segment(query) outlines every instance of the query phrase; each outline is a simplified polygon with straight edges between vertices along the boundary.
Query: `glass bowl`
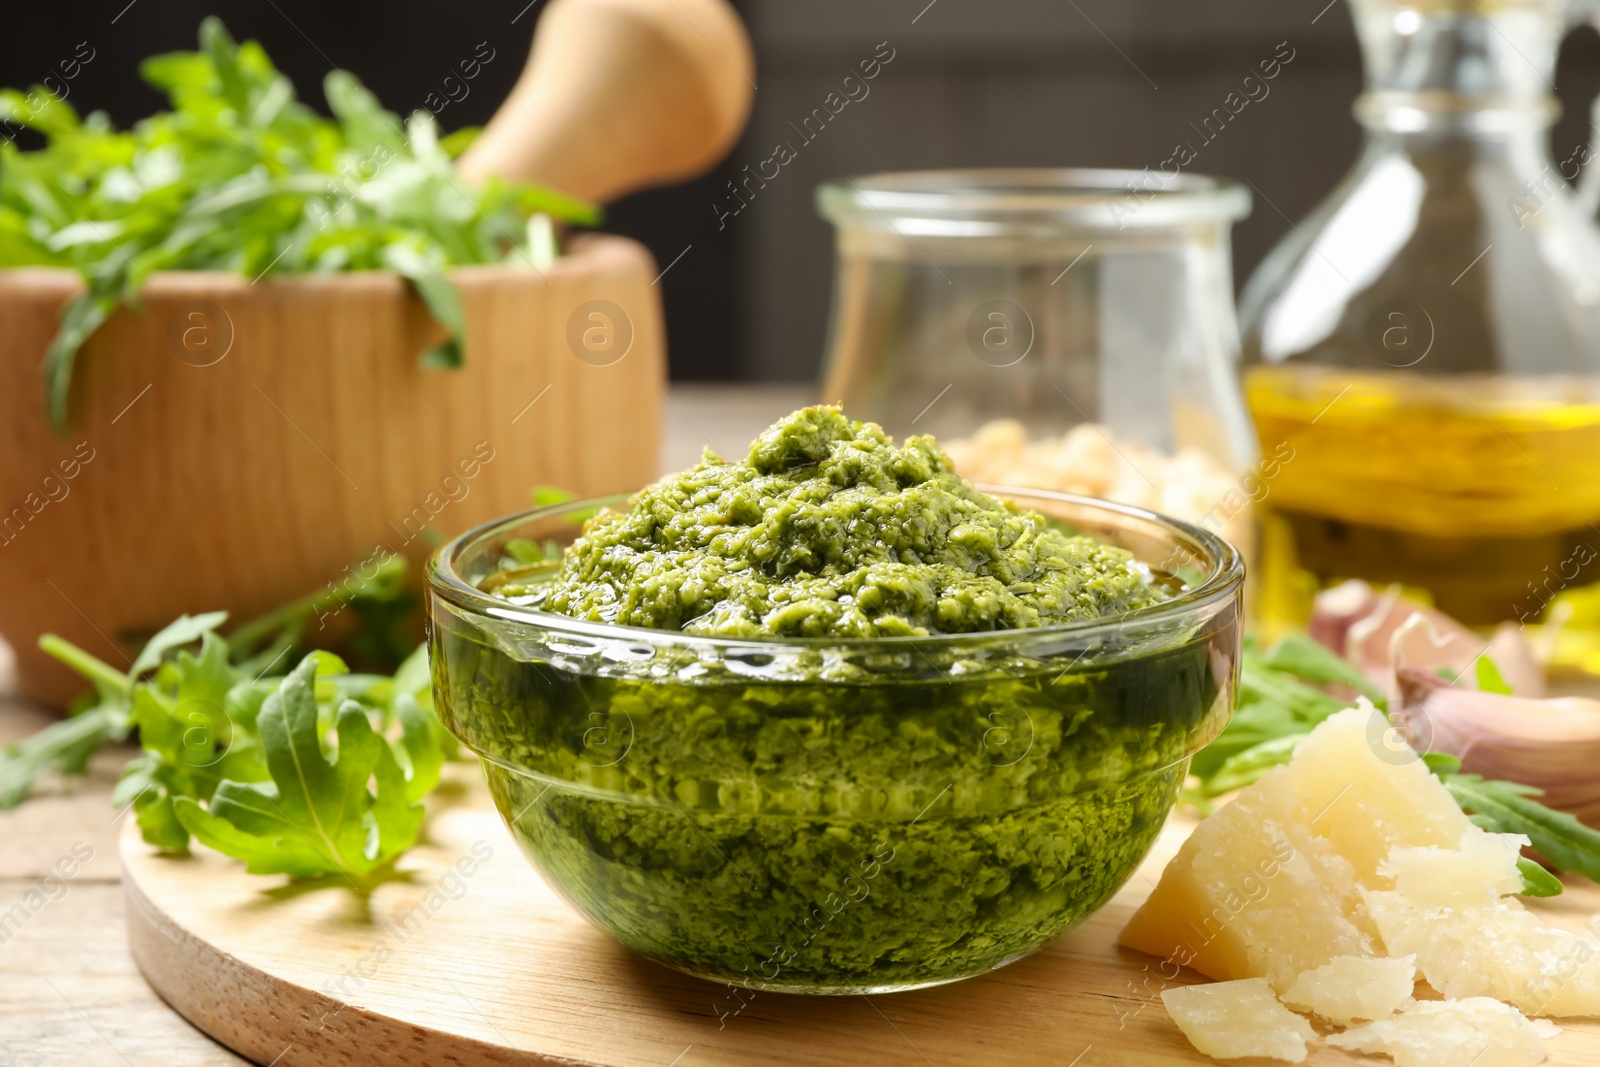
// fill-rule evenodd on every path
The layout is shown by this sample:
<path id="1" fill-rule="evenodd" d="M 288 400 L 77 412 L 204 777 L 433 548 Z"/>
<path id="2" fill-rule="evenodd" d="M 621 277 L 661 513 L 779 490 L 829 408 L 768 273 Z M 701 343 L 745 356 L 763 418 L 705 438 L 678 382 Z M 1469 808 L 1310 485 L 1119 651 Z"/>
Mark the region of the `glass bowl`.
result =
<path id="1" fill-rule="evenodd" d="M 640 954 L 691 974 L 740 986 L 803 993 L 887 992 L 939 984 L 983 973 L 1029 954 L 1101 907 L 1135 870 L 1173 807 L 1191 756 L 1227 724 L 1237 683 L 1243 562 L 1232 546 L 1204 530 L 1131 507 L 1041 491 L 986 488 L 1063 525 L 1129 549 L 1177 592 L 1171 601 L 1116 617 L 1053 627 L 919 638 L 726 640 L 577 620 L 484 593 L 504 571 L 555 560 L 596 507 L 627 507 L 626 496 L 536 509 L 473 530 L 443 546 L 428 566 L 430 645 L 436 706 L 448 730 L 482 758 L 492 794 L 509 830 L 545 880 L 591 921 Z"/>

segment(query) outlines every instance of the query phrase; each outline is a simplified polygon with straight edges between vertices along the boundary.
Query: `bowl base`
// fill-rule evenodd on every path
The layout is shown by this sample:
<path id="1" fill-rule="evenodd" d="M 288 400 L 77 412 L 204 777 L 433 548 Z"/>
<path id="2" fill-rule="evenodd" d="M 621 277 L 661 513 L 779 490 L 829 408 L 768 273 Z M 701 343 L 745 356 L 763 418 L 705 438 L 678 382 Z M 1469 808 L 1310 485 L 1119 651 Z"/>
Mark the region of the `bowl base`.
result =
<path id="1" fill-rule="evenodd" d="M 830 996 L 873 995 L 921 990 L 960 982 L 1000 969 L 1037 952 L 1044 943 L 1013 954 L 985 967 L 948 976 L 924 979 L 911 979 L 880 983 L 862 982 L 833 985 L 809 982 L 736 978 L 641 953 L 653 961 L 671 969 L 713 983 L 761 992 L 772 992 L 805 996 Z"/>

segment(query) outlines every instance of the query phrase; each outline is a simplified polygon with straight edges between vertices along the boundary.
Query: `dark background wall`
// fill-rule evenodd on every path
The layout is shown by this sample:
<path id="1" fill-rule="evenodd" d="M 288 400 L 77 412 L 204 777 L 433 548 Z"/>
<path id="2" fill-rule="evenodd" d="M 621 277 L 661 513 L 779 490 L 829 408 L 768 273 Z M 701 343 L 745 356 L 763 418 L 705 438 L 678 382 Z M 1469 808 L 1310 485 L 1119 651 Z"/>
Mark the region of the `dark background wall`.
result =
<path id="1" fill-rule="evenodd" d="M 827 178 L 891 169 L 1006 165 L 1156 167 L 1253 67 L 1286 41 L 1295 54 L 1264 99 L 1247 107 L 1212 143 L 1203 146 L 1191 170 L 1249 180 L 1256 188 L 1255 211 L 1235 232 L 1235 271 L 1240 283 L 1272 244 L 1334 184 L 1354 159 L 1360 140 L 1349 106 L 1360 87 L 1360 64 L 1347 8 L 1333 0 L 938 0 L 740 0 L 756 45 L 758 93 L 750 130 L 717 173 L 684 186 L 639 194 L 612 206 L 606 228 L 643 240 L 663 267 L 679 258 L 663 279 L 674 378 L 804 380 L 815 375 L 824 344 L 831 273 L 831 233 L 812 207 L 813 188 Z M 355 71 L 393 111 L 415 110 L 484 41 L 497 52 L 463 98 L 438 114 L 445 130 L 485 122 L 520 72 L 543 0 L 393 0 L 382 4 L 295 0 L 96 0 L 86 3 L 12 5 L 0 34 L 0 85 L 23 86 L 42 79 L 87 41 L 96 56 L 70 84 L 70 102 L 127 124 L 161 106 L 160 96 L 137 81 L 137 62 L 147 54 L 192 47 L 201 17 L 219 13 L 237 38 L 257 38 L 313 104 L 322 107 L 321 78 L 334 65 Z M 851 104 L 736 216 L 724 217 L 727 181 L 762 159 L 882 41 L 895 55 L 860 101 Z M 1566 109 L 1551 138 L 1562 159 L 1589 136 L 1588 101 L 1600 87 L 1600 39 L 1587 30 L 1568 37 L 1557 76 Z"/>

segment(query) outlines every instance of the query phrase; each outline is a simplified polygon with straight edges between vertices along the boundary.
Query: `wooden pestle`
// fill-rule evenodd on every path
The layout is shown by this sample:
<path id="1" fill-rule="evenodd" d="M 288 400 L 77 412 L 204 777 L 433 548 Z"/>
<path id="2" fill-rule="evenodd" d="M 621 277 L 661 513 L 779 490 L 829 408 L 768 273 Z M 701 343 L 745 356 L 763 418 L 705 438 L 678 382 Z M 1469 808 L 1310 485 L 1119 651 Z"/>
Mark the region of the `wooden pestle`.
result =
<path id="1" fill-rule="evenodd" d="M 733 146 L 747 119 L 755 86 L 751 45 L 740 19 L 726 0 L 552 0 L 542 16 L 527 65 L 510 95 L 457 167 L 465 178 L 478 181 L 491 174 L 543 184 L 601 204 L 642 188 L 684 180 L 708 170 Z"/>

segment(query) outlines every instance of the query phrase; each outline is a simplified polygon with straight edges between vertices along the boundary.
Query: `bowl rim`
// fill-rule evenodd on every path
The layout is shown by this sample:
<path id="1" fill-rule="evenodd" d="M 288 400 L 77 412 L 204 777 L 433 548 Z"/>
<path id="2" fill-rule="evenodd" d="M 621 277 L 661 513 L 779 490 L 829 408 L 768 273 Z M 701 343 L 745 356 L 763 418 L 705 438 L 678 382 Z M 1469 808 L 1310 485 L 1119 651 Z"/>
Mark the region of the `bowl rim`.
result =
<path id="1" fill-rule="evenodd" d="M 528 509 L 484 522 L 450 539 L 430 556 L 424 573 L 428 593 L 474 614 L 589 639 L 625 639 L 645 644 L 752 652 L 786 649 L 886 650 L 1031 642 L 1045 639 L 1089 637 L 1181 621 L 1237 594 L 1245 581 L 1244 556 L 1230 542 L 1194 524 L 1139 507 L 1098 498 L 1043 489 L 976 483 L 978 490 L 1007 500 L 1031 497 L 1088 508 L 1137 520 L 1198 543 L 1214 561 L 1212 572 L 1203 582 L 1163 602 L 1115 615 L 1037 627 L 941 634 L 870 637 L 711 636 L 580 619 L 511 603 L 477 589 L 458 574 L 454 560 L 467 547 L 495 533 L 534 520 L 631 502 L 638 492 L 567 501 Z"/>

